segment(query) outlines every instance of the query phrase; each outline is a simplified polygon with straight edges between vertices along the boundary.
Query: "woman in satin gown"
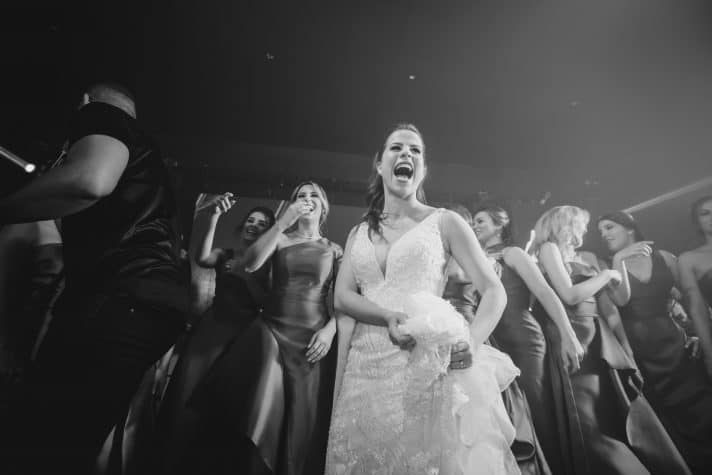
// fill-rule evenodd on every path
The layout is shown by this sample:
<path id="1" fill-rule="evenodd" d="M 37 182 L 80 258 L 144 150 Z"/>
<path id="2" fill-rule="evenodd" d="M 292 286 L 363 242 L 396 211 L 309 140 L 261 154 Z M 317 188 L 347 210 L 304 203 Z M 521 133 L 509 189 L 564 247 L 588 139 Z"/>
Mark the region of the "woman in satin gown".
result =
<path id="1" fill-rule="evenodd" d="M 341 247 L 320 235 L 330 207 L 324 189 L 314 182 L 306 182 L 297 186 L 291 196 L 289 205 L 273 227 L 262 235 L 245 253 L 245 265 L 248 271 L 256 271 L 270 259 L 272 268 L 272 286 L 262 314 L 228 348 L 215 363 L 188 403 L 210 421 L 210 431 L 200 442 L 200 452 L 208 455 L 195 465 L 196 473 L 220 474 L 224 473 L 298 475 L 309 475 L 323 472 L 334 384 L 335 352 L 330 351 L 336 328 L 329 300 L 342 254 Z"/>
<path id="2" fill-rule="evenodd" d="M 549 377 L 545 357 L 550 344 L 546 339 L 541 324 L 534 317 L 530 309 L 533 296 L 544 306 L 547 323 L 556 327 L 562 367 L 572 374 L 578 370 L 583 351 L 559 298 L 546 281 L 533 259 L 521 249 L 513 245 L 512 223 L 508 212 L 499 206 L 491 205 L 477 210 L 474 217 L 473 229 L 488 256 L 496 262 L 497 269 L 507 294 L 507 303 L 503 315 L 492 336 L 499 349 L 507 353 L 522 372 L 517 381 L 526 395 L 532 415 L 537 436 L 545 455 L 553 453 L 551 470 L 557 474 L 562 468 L 554 465 L 558 460 L 559 442 L 555 424 L 551 424 L 555 409 L 549 396 L 547 382 Z"/>
<path id="3" fill-rule="evenodd" d="M 536 237 L 532 248 L 546 277 L 565 305 L 572 326 L 586 353 L 577 372 L 570 375 L 556 369 L 558 358 L 548 358 L 551 369 L 551 397 L 557 408 L 555 414 L 560 440 L 560 473 L 575 474 L 583 473 L 621 475 L 690 473 L 666 432 L 639 392 L 640 383 L 630 347 L 611 295 L 618 295 L 623 278 L 616 269 L 599 269 L 597 259 L 590 253 L 579 251 L 589 219 L 588 211 L 574 206 L 558 206 L 544 213 L 537 222 L 535 228 Z M 547 454 L 550 464 L 553 455 Z"/>
<path id="4" fill-rule="evenodd" d="M 415 126 L 404 124 L 396 127 L 387 137 L 373 164 L 373 175 L 368 194 L 369 208 L 363 222 L 350 233 L 335 290 L 335 308 L 349 317 L 339 317 L 339 366 L 336 397 L 329 437 L 326 474 L 369 474 L 519 474 L 510 446 L 514 438 L 514 431 L 501 398 L 501 392 L 519 373 L 507 356 L 483 344 L 496 324 L 505 304 L 504 290 L 469 226 L 456 213 L 424 205 L 421 185 L 426 173 L 423 140 Z M 457 321 L 466 335 L 455 333 L 453 339 L 466 338 L 473 354 L 471 367 L 465 359 L 448 369 L 452 349 L 457 341 L 435 348 L 423 339 L 415 339 L 406 332 L 415 330 L 410 322 L 421 321 L 416 315 L 433 307 L 439 307 L 428 320 L 432 327 L 438 326 L 446 312 L 450 322 Z M 473 323 L 468 329 L 463 318 L 442 297 L 447 261 L 452 255 L 482 296 Z M 476 394 L 457 391 L 454 383 L 471 376 L 477 380 Z M 469 409 L 466 415 L 458 409 Z"/>
<path id="5" fill-rule="evenodd" d="M 220 217 L 230 210 L 235 201 L 230 193 L 215 197 L 204 206 L 208 221 L 205 233 L 201 236 L 196 255 L 197 265 L 215 270 L 215 294 L 212 306 L 195 321 L 174 347 L 145 376 L 131 404 L 129 415 L 122 427 L 116 428 L 105 445 L 98 462 L 99 471 L 106 474 L 110 461 L 120 453 L 123 473 L 175 473 L 180 471 L 186 460 L 199 457 L 195 450 L 195 441 L 204 436 L 204 420 L 186 403 L 210 367 L 233 339 L 241 333 L 260 312 L 268 289 L 268 265 L 253 274 L 245 272 L 243 258 L 246 249 L 275 222 L 274 213 L 266 207 L 256 207 L 247 212 L 235 230 L 235 247 L 230 249 L 213 248 L 214 235 Z"/>
<path id="6" fill-rule="evenodd" d="M 678 261 L 678 270 L 680 278 L 681 290 L 684 296 L 686 306 L 700 341 L 703 362 L 708 376 L 712 379 L 712 330 L 710 322 L 710 309 L 712 305 L 712 194 L 696 200 L 691 207 L 692 221 L 695 228 L 704 241 L 702 245 L 694 249 L 681 254 Z"/>
<path id="7" fill-rule="evenodd" d="M 489 213 L 497 212 L 496 217 L 506 216 L 506 212 L 500 208 L 493 208 L 482 209 L 476 213 L 477 226 L 473 226 L 473 217 L 464 206 L 456 204 L 447 207 L 459 214 L 470 225 L 493 262 L 507 293 L 507 303 L 502 318 L 489 339 L 489 344 L 502 351 L 508 353 L 522 373 L 503 393 L 505 404 L 516 431 L 515 441 L 512 445 L 512 450 L 522 473 L 529 475 L 543 475 L 552 473 L 547 463 L 538 432 L 535 428 L 535 420 L 527 398 L 521 388 L 538 374 L 533 370 L 544 365 L 536 360 L 537 355 L 543 361 L 545 346 L 536 344 L 543 341 L 543 334 L 539 330 L 540 339 L 525 339 L 513 346 L 503 345 L 497 337 L 497 331 L 509 318 L 511 327 L 525 331 L 533 325 L 526 325 L 527 321 L 517 316 L 524 315 L 534 319 L 528 311 L 530 292 L 519 277 L 520 285 L 512 285 L 512 270 L 504 271 L 500 252 L 494 256 L 488 252 L 487 243 L 494 238 L 510 238 L 508 222 L 495 225 Z M 448 264 L 447 274 L 448 278 L 443 295 L 471 324 L 476 311 L 478 297 L 472 283 L 468 281 L 461 268 L 452 259 Z M 521 349 L 521 353 L 530 353 L 525 357 L 515 359 L 512 349 Z M 543 414 L 539 411 L 540 424 L 549 423 L 548 414 Z M 538 271 L 532 260 L 522 252 L 523 256 L 530 261 L 531 268 Z M 559 300 L 551 290 L 552 301 L 560 305 Z M 578 365 L 578 355 L 574 353 L 572 364 Z M 564 320 L 568 323 L 562 306 L 560 310 Z M 509 343 L 508 334 L 504 334 L 503 342 Z M 571 329 L 573 341 L 578 345 L 575 335 Z M 526 351 L 530 346 L 535 346 L 535 351 Z"/>
<path id="8" fill-rule="evenodd" d="M 620 304 L 620 315 L 637 364 L 645 381 L 643 388 L 645 394 L 688 464 L 695 474 L 707 473 L 712 463 L 712 385 L 702 362 L 692 356 L 685 332 L 671 318 L 668 309 L 668 304 L 673 288 L 679 286 L 676 258 L 667 251 L 653 249 L 651 241 L 645 241 L 632 216 L 627 213 L 619 211 L 604 215 L 598 219 L 598 229 L 612 256 L 612 267 L 624 266 L 629 278 L 629 296 Z M 702 330 L 710 331 L 708 323 Z"/>
<path id="9" fill-rule="evenodd" d="M 195 259 L 197 264 L 204 268 L 215 269 L 215 293 L 212 305 L 192 326 L 182 347 L 177 349 L 178 360 L 161 404 L 159 436 L 164 454 L 160 463 L 163 470 L 170 473 L 184 462 L 186 455 L 190 454 L 196 438 L 200 437 L 202 421 L 187 403 L 194 390 L 211 366 L 231 341 L 241 334 L 258 315 L 264 303 L 268 288 L 269 266 L 264 266 L 254 273 L 246 273 L 244 259 L 246 250 L 275 223 L 274 213 L 268 208 L 259 206 L 249 210 L 235 230 L 236 246 L 230 249 L 213 248 L 214 235 L 220 218 L 231 209 L 235 201 L 230 192 L 216 197 L 204 208 L 209 215 L 206 231 L 200 238 Z"/>

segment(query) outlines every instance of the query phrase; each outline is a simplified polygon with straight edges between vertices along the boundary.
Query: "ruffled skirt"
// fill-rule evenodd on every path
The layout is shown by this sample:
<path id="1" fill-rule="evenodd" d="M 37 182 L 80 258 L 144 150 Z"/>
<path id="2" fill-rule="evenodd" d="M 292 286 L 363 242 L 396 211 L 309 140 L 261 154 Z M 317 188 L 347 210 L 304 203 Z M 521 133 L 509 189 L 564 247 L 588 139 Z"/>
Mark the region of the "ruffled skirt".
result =
<path id="1" fill-rule="evenodd" d="M 466 321 L 447 301 L 425 292 L 401 298 L 399 305 L 410 317 L 402 329 L 416 339 L 416 347 L 410 352 L 401 350 L 391 343 L 386 328 L 359 324 L 354 332 L 344 375 L 343 384 L 334 409 L 327 453 L 327 474 L 376 474 L 501 475 L 518 474 L 519 470 L 511 449 L 515 431 L 502 400 L 501 392 L 519 375 L 519 371 L 507 355 L 487 345 L 472 346 Z M 449 370 L 451 346 L 461 341 L 470 342 L 474 354 L 472 367 L 462 370 Z"/>

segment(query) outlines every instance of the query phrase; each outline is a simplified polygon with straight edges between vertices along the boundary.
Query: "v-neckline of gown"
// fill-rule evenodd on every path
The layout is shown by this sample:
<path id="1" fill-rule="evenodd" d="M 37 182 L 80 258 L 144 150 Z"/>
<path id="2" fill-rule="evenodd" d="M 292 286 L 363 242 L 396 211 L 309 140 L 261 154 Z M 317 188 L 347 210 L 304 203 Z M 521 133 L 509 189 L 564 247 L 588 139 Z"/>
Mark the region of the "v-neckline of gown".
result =
<path id="1" fill-rule="evenodd" d="M 390 257 L 395 247 L 408 235 L 431 217 L 437 213 L 439 209 L 436 209 L 427 216 L 417 223 L 411 228 L 406 231 L 392 243 L 386 252 L 385 258 L 382 266 L 377 256 L 375 245 L 367 233 L 366 237 L 371 246 L 373 257 L 376 263 L 383 281 L 385 281 L 388 274 L 387 274 L 390 267 L 389 262 Z"/>

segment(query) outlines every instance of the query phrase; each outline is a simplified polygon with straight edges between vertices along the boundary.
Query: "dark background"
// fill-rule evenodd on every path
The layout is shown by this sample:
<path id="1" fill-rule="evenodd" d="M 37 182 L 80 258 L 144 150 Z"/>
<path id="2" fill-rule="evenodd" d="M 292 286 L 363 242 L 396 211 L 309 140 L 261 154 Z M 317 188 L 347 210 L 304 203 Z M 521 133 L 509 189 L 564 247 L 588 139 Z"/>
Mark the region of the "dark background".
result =
<path id="1" fill-rule="evenodd" d="M 38 163 L 55 155 L 61 143 L 64 125 L 86 84 L 108 79 L 126 84 L 138 97 L 140 122 L 159 139 L 176 172 L 187 209 L 197 190 L 213 191 L 230 190 L 242 196 L 281 198 L 302 178 L 313 177 L 324 183 L 335 204 L 361 205 L 372 158 L 390 125 L 403 121 L 414 122 L 425 135 L 430 168 L 428 194 L 435 203 L 457 200 L 471 206 L 492 198 L 509 206 L 523 231 L 548 207 L 566 203 L 589 208 L 594 217 L 609 210 L 627 207 L 712 175 L 710 155 L 712 148 L 712 2 L 684 0 L 359 1 L 169 1 L 95 1 L 31 3 L 1 7 L 0 38 L 0 144 Z M 711 185 L 635 214 L 647 234 L 661 246 L 677 253 L 697 244 L 689 219 L 689 204 L 699 195 L 712 192 Z M 7 191 L 21 180 L 3 163 L 0 183 Z"/>

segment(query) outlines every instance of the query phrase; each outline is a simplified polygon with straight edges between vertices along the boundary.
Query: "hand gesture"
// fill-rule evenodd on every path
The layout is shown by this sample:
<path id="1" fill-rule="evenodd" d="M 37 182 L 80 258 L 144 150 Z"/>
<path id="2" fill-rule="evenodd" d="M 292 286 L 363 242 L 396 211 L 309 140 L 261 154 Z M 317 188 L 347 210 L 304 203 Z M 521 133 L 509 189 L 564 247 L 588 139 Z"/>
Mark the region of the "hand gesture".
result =
<path id="1" fill-rule="evenodd" d="M 625 344 L 621 344 L 626 355 L 629 359 L 629 361 L 632 366 L 634 370 L 634 374 L 633 378 L 635 383 L 637 387 L 642 389 L 645 381 L 639 367 L 635 361 L 634 353 L 630 344 L 626 342 Z"/>
<path id="2" fill-rule="evenodd" d="M 604 271 L 606 276 L 609 280 L 608 285 L 614 286 L 618 286 L 622 281 L 622 276 L 620 272 L 614 269 L 605 269 Z"/>
<path id="3" fill-rule="evenodd" d="M 404 323 L 408 318 L 407 314 L 400 312 L 393 312 L 388 318 L 388 330 L 391 341 L 402 349 L 407 350 L 411 349 L 415 344 L 415 340 L 409 335 L 400 330 L 400 324 Z"/>
<path id="4" fill-rule="evenodd" d="M 307 346 L 306 353 L 307 361 L 312 364 L 317 362 L 327 355 L 331 347 L 335 333 L 335 329 L 333 330 L 325 326 L 321 329 L 315 332 Z"/>
<path id="5" fill-rule="evenodd" d="M 311 213 L 314 209 L 314 203 L 309 200 L 297 200 L 290 204 L 279 219 L 283 224 L 285 229 L 292 226 L 298 219 Z"/>
<path id="6" fill-rule="evenodd" d="M 452 346 L 451 351 L 451 361 L 449 367 L 451 369 L 459 370 L 468 368 L 472 366 L 473 356 L 469 343 L 462 341 Z"/>
<path id="7" fill-rule="evenodd" d="M 236 199 L 231 192 L 227 192 L 212 199 L 205 207 L 209 209 L 213 217 L 218 217 L 230 210 L 235 203 Z"/>
<path id="8" fill-rule="evenodd" d="M 684 347 L 688 354 L 689 358 L 695 360 L 700 358 L 701 354 L 700 342 L 699 337 L 695 336 L 687 336 Z"/>
<path id="9" fill-rule="evenodd" d="M 572 374 L 579 370 L 581 362 L 585 354 L 584 350 L 578 339 L 574 333 L 563 335 L 561 339 L 561 355 L 565 367 L 570 374 Z"/>
<path id="10" fill-rule="evenodd" d="M 615 254 L 614 259 L 623 260 L 631 257 L 644 256 L 650 256 L 652 252 L 652 247 L 653 241 L 638 241 L 622 249 Z"/>

